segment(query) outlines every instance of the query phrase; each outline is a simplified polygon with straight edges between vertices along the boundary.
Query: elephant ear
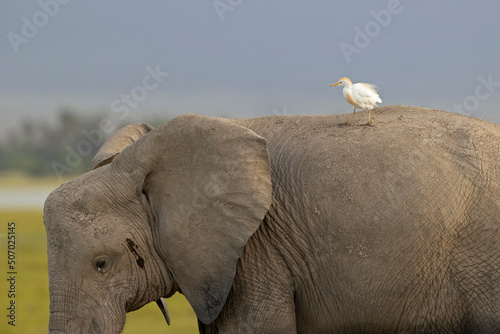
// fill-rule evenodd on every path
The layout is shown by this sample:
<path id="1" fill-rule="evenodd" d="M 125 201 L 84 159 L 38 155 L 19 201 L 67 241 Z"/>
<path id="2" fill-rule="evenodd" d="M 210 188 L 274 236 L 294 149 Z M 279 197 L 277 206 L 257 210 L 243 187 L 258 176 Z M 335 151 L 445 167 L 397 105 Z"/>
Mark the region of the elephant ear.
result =
<path id="1" fill-rule="evenodd" d="M 142 136 L 154 129 L 150 125 L 143 123 L 134 123 L 126 126 L 113 134 L 103 145 L 96 154 L 91 163 L 88 170 L 93 170 L 109 163 L 125 148 L 142 137 Z"/>
<path id="2" fill-rule="evenodd" d="M 112 168 L 119 168 L 122 175 L 128 175 L 139 184 L 139 180 L 143 177 L 142 191 L 147 197 L 151 210 L 157 221 L 152 225 L 153 233 L 158 235 L 158 250 L 181 290 L 193 308 L 198 318 L 205 324 L 211 323 L 221 311 L 232 285 L 238 260 L 248 239 L 257 230 L 270 206 L 272 191 L 269 158 L 265 139 L 246 128 L 236 125 L 229 120 L 191 115 L 183 115 L 152 131 L 149 135 L 123 151 L 112 164 Z"/>

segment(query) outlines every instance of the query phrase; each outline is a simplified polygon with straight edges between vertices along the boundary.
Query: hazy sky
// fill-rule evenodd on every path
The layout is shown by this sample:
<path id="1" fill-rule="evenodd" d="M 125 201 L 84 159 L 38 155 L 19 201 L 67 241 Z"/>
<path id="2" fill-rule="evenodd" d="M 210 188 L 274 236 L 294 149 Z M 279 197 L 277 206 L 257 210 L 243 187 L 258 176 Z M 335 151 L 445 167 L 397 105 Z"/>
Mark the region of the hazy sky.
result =
<path id="1" fill-rule="evenodd" d="M 421 1 L 401 0 L 368 1 L 216 0 L 162 1 L 93 1 L 47 0 L 33 1 L 1 0 L 0 5 L 0 131 L 10 128 L 24 118 L 51 119 L 61 107 L 70 107 L 82 112 L 92 113 L 101 111 L 112 114 L 127 109 L 130 122 L 155 114 L 176 115 L 191 112 L 206 115 L 225 115 L 237 117 L 253 117 L 285 112 L 289 114 L 323 114 L 352 112 L 351 106 L 344 101 L 341 88 L 328 86 L 344 75 L 354 80 L 373 83 L 377 86 L 384 105 L 399 104 L 416 105 L 460 112 L 500 123 L 500 1 Z"/>

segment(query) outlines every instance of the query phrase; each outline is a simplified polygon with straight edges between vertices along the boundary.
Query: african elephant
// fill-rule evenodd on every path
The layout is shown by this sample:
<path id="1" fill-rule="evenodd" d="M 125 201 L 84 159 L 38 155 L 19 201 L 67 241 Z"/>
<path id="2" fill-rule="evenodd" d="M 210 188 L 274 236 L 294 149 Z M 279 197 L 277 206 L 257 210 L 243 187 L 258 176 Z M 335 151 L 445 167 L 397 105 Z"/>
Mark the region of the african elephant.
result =
<path id="1" fill-rule="evenodd" d="M 313 116 L 277 116 L 249 119 L 226 119 L 184 115 L 154 129 L 144 124 L 131 125 L 114 134 L 97 154 L 88 172 L 54 190 L 45 202 L 44 216 L 47 235 L 50 300 L 50 333 L 120 333 L 127 313 L 155 300 L 164 309 L 163 300 L 178 291 L 184 294 L 197 315 L 200 333 L 500 333 L 500 127 L 489 122 L 436 110 L 403 106 L 378 107 L 374 127 L 350 126 L 338 127 L 345 115 Z"/>

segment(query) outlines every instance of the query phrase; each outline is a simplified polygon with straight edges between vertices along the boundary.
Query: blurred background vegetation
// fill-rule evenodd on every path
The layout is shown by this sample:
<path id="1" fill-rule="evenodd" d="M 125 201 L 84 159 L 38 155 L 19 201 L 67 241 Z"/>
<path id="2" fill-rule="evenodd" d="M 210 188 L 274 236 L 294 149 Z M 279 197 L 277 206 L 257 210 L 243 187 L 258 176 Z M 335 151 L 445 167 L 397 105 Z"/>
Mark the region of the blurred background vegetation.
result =
<path id="1" fill-rule="evenodd" d="M 85 114 L 68 108 L 64 108 L 59 111 L 56 123 L 38 119 L 34 120 L 28 119 L 24 120 L 19 127 L 7 132 L 0 141 L 0 174 L 10 173 L 25 174 L 34 177 L 58 176 L 52 164 L 56 162 L 67 166 L 66 160 L 68 153 L 67 146 L 76 151 L 79 143 L 84 141 L 90 142 L 83 132 L 100 131 L 101 123 L 108 116 L 102 112 L 84 116 Z M 66 174 L 79 175 L 86 171 L 92 159 L 102 144 L 103 140 L 97 145 L 90 145 L 91 150 L 90 154 L 83 154 L 79 155 L 82 161 L 74 167 L 70 168 L 71 172 Z M 164 118 L 151 118 L 142 121 L 155 127 L 169 120 L 169 116 Z M 130 123 L 117 118 L 110 120 L 114 129 L 111 133 Z M 105 138 L 110 137 L 103 133 Z"/>

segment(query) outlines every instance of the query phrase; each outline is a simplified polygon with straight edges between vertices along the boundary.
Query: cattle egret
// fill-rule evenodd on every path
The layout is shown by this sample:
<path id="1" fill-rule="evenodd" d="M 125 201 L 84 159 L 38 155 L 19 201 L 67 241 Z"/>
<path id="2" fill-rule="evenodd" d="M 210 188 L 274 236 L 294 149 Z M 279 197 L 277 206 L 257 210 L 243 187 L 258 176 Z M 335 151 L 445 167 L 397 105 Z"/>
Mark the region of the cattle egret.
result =
<path id="1" fill-rule="evenodd" d="M 352 115 L 346 123 L 348 125 L 350 120 L 351 120 L 355 113 L 356 108 L 368 109 L 369 113 L 367 125 L 371 125 L 371 109 L 378 103 L 383 103 L 376 91 L 375 86 L 365 83 L 359 83 L 353 84 L 351 80 L 346 77 L 341 77 L 337 83 L 331 85 L 330 87 L 339 85 L 344 86 L 343 90 L 343 94 L 345 98 L 348 103 L 354 106 L 354 110 Z"/>

